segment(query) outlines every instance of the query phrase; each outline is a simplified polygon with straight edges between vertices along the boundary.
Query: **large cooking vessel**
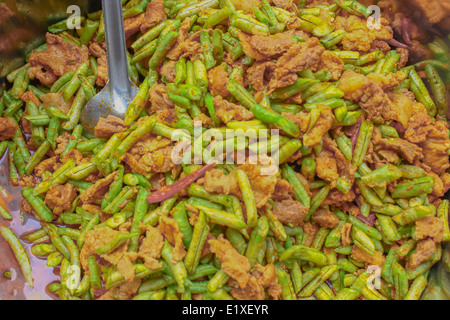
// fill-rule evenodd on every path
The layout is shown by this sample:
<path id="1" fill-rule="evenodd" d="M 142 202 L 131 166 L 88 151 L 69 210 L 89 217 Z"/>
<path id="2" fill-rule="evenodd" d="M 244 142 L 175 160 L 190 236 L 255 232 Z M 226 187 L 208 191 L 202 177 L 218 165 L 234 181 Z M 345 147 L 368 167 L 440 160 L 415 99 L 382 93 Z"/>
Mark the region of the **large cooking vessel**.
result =
<path id="1" fill-rule="evenodd" d="M 67 18 L 71 14 L 67 12 L 68 6 L 75 5 L 79 7 L 82 15 L 101 9 L 101 1 L 75 0 L 4 0 L 0 5 L 0 89 L 6 75 L 13 70 L 24 64 L 25 58 L 30 51 L 43 43 L 46 29 L 49 25 Z M 50 299 L 55 298 L 45 289 L 49 283 L 58 279 L 58 277 L 51 268 L 46 267 L 45 261 L 30 255 L 35 283 L 35 289 L 27 288 L 19 266 L 10 249 L 4 241 L 0 238 L 0 300 L 25 299 Z M 27 215 L 22 215 L 19 208 L 21 199 L 20 188 L 11 186 L 9 182 L 7 156 L 0 160 L 0 203 L 8 206 L 15 219 L 8 225 L 18 236 L 40 228 L 39 224 Z M 430 35 L 430 40 L 435 34 L 447 37 L 450 26 L 450 17 L 445 18 L 439 25 L 430 25 L 420 10 L 411 5 L 410 0 L 393 1 L 400 6 L 409 5 L 400 10 L 406 12 L 416 25 L 421 25 Z M 434 267 L 430 276 L 432 280 L 428 291 L 428 298 L 450 300 L 450 274 L 444 269 L 443 264 L 440 263 Z M 238 8 L 244 9 L 258 0 L 233 0 Z M 12 279 L 7 279 L 2 275 L 7 271 L 11 271 Z M 446 258 L 450 258 L 450 243 L 443 249 L 449 253 Z M 445 196 L 450 200 L 450 193 Z M 26 245 L 29 253 L 30 246 Z M 5 221 L 0 221 L 1 225 Z"/>

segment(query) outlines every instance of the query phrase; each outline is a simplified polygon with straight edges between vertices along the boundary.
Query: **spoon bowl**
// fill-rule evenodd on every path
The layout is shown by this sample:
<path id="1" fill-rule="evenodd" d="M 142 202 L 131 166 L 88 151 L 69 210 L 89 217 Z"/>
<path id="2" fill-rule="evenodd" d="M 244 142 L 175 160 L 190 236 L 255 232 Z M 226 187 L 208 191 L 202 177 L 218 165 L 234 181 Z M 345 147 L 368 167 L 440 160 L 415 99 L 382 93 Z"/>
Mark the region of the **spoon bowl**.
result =
<path id="1" fill-rule="evenodd" d="M 91 99 L 84 108 L 80 117 L 80 122 L 83 126 L 85 136 L 89 138 L 94 137 L 94 129 L 100 118 L 105 118 L 109 115 L 124 119 L 128 107 L 138 92 L 138 88 L 134 84 L 129 78 L 128 64 L 127 62 L 125 37 L 122 10 L 122 0 L 102 0 L 103 12 L 105 27 L 109 80 L 103 90 Z"/>

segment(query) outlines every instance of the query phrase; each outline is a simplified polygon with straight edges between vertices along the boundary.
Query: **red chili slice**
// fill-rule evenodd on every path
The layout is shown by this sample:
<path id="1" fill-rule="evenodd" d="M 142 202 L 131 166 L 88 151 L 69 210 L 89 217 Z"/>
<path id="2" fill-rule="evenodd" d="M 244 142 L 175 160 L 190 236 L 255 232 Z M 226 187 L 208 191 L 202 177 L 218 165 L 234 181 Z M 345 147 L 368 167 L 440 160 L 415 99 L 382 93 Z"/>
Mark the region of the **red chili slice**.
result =
<path id="1" fill-rule="evenodd" d="M 176 183 L 162 187 L 157 192 L 153 193 L 148 196 L 147 200 L 150 204 L 162 202 L 170 198 L 178 193 L 185 188 L 189 186 L 197 180 L 204 176 L 207 171 L 217 164 L 213 162 L 208 164 L 191 174 L 177 181 Z"/>
<path id="2" fill-rule="evenodd" d="M 405 17 L 405 18 L 402 19 L 402 37 L 404 41 L 407 45 L 413 45 L 412 41 L 411 40 L 411 21 L 410 19 Z"/>
<path id="3" fill-rule="evenodd" d="M 408 46 L 407 45 L 402 43 L 398 41 L 393 38 L 387 41 L 389 45 L 399 48 L 408 49 Z"/>
<path id="4" fill-rule="evenodd" d="M 365 118 L 366 117 L 362 116 L 355 125 L 356 127 L 356 129 L 352 137 L 351 136 L 352 150 L 354 150 L 356 144 L 358 139 L 362 122 Z"/>
<path id="5" fill-rule="evenodd" d="M 370 213 L 368 217 L 363 216 L 365 215 L 359 214 L 355 217 L 367 225 L 371 227 L 373 227 L 375 223 L 375 219 L 376 217 L 375 213 L 371 212 Z"/>

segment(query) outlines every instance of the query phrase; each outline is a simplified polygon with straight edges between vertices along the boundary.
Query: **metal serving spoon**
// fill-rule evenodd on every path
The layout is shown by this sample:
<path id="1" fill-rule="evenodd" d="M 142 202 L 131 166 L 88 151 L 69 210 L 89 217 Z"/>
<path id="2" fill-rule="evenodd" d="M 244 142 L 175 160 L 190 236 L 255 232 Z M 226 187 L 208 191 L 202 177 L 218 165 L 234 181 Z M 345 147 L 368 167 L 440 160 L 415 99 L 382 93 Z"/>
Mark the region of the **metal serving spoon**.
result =
<path id="1" fill-rule="evenodd" d="M 123 119 L 129 105 L 139 91 L 129 78 L 126 50 L 125 34 L 124 30 L 122 8 L 122 0 L 102 0 L 106 39 L 107 55 L 109 75 L 109 81 L 100 93 L 93 97 L 84 108 L 80 117 L 80 121 L 84 128 L 85 135 L 88 137 L 93 137 L 94 129 L 100 118 L 105 118 L 110 115 Z"/>

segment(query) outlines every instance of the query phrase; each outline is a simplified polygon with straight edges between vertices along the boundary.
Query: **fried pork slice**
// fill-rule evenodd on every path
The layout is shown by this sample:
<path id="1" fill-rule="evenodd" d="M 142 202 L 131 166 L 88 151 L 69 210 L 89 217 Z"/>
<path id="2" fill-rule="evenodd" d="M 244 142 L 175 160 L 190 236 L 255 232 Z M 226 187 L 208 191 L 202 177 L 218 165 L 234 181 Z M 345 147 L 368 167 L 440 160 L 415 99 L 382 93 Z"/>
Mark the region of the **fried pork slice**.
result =
<path id="1" fill-rule="evenodd" d="M 180 230 L 178 224 L 175 219 L 164 216 L 162 216 L 160 220 L 159 229 L 164 236 L 174 248 L 173 251 L 173 260 L 177 261 L 181 261 L 184 257 L 186 255 L 186 251 L 182 239 L 183 239 L 183 235 Z"/>
<path id="2" fill-rule="evenodd" d="M 16 132 L 19 128 L 15 122 L 12 118 L 6 118 L 0 117 L 0 141 L 4 141 L 13 138 Z"/>
<path id="3" fill-rule="evenodd" d="M 221 96 L 216 96 L 213 100 L 214 108 L 215 106 L 216 115 L 222 122 L 226 124 L 232 120 L 241 121 L 246 121 L 254 119 L 254 114 L 245 108 L 240 105 L 235 104 L 223 99 Z"/>
<path id="4" fill-rule="evenodd" d="M 436 250 L 436 244 L 432 239 L 428 238 L 429 239 L 422 240 L 418 242 L 414 252 L 411 254 L 410 259 L 406 266 L 406 269 L 411 269 L 413 270 L 417 268 L 421 263 L 430 259 L 433 254 Z"/>
<path id="5" fill-rule="evenodd" d="M 70 184 L 66 184 L 62 185 L 56 185 L 50 186 L 49 190 L 46 194 L 45 199 L 45 203 L 53 213 L 58 215 L 70 209 L 74 200 L 77 196 L 75 187 Z"/>
<path id="6" fill-rule="evenodd" d="M 323 228 L 328 229 L 334 229 L 339 223 L 339 218 L 332 212 L 325 209 L 317 209 L 312 216 L 312 220 L 317 223 Z"/>
<path id="7" fill-rule="evenodd" d="M 308 209 L 299 202 L 290 198 L 289 199 L 280 201 L 281 202 L 275 202 L 275 205 L 273 211 L 279 221 L 286 225 L 290 225 L 294 227 L 302 226 L 304 222 L 304 219 L 308 213 Z"/>
<path id="8" fill-rule="evenodd" d="M 439 243 L 443 241 L 443 236 L 444 224 L 442 220 L 436 217 L 428 216 L 415 221 L 415 228 L 414 239 L 419 240 L 425 239 L 429 237 L 433 239 L 434 242 Z"/>
<path id="9" fill-rule="evenodd" d="M 47 50 L 32 54 L 29 59 L 30 66 L 28 73 L 31 79 L 37 78 L 43 85 L 52 85 L 58 78 L 71 71 L 75 71 L 82 62 L 84 62 L 89 65 L 89 49 L 84 45 L 80 48 L 73 44 L 64 40 L 62 37 L 49 33 L 46 34 Z"/>
<path id="10" fill-rule="evenodd" d="M 110 174 L 106 177 L 106 178 L 98 180 L 95 184 L 91 186 L 81 194 L 80 198 L 83 203 L 88 204 L 94 203 L 98 201 L 103 200 L 102 199 L 108 191 L 111 184 L 116 178 L 118 173 L 114 172 Z"/>
<path id="11" fill-rule="evenodd" d="M 279 33 L 274 35 L 266 36 L 251 35 L 246 33 L 240 32 L 239 34 L 239 38 L 243 47 L 245 54 L 253 58 L 258 61 L 271 59 L 281 55 L 288 51 L 290 47 L 294 46 L 295 42 L 291 34 L 285 33 Z"/>
<path id="12" fill-rule="evenodd" d="M 296 73 L 305 70 L 310 69 L 317 72 L 321 61 L 321 57 L 325 50 L 317 38 L 310 38 L 304 42 L 300 42 L 290 47 L 288 51 L 280 57 L 276 63 L 276 67 L 274 71 L 273 77 L 269 84 L 269 93 L 273 92 L 273 90 L 291 85 L 296 81 L 298 77 Z"/>
<path id="13" fill-rule="evenodd" d="M 238 285 L 242 288 L 246 287 L 251 278 L 249 273 L 251 266 L 249 260 L 244 256 L 238 253 L 231 244 L 230 242 L 223 237 L 223 233 L 215 240 L 209 240 L 210 248 L 211 252 L 213 252 L 221 262 L 221 268 L 232 278 L 237 281 Z"/>
<path id="14" fill-rule="evenodd" d="M 129 128 L 125 124 L 123 120 L 114 116 L 110 115 L 105 119 L 106 118 L 100 118 L 99 121 L 95 127 L 94 132 L 96 138 L 104 139 L 108 139 L 112 137 L 115 133 L 125 132 Z"/>

